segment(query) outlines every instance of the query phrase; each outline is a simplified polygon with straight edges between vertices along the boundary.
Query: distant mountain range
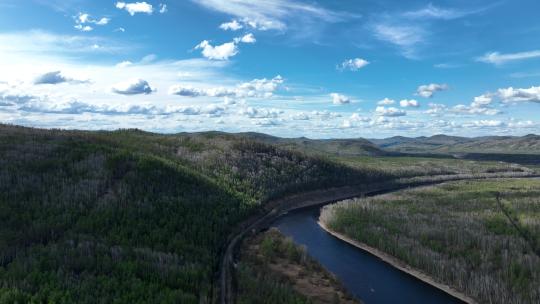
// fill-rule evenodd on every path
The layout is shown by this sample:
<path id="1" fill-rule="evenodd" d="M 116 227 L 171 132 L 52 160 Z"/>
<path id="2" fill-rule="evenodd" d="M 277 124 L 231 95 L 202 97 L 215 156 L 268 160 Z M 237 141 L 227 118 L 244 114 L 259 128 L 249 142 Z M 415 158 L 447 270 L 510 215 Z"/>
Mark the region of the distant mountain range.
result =
<path id="1" fill-rule="evenodd" d="M 382 139 L 370 139 L 371 142 L 381 149 L 392 152 L 411 153 L 440 153 L 444 154 L 461 153 L 496 153 L 519 154 L 540 154 L 540 136 L 532 134 L 520 137 L 514 136 L 492 136 L 471 138 L 442 135 L 436 135 L 429 137 L 419 137 L 413 138 L 398 136 Z"/>
<path id="2" fill-rule="evenodd" d="M 325 155 L 346 157 L 363 156 L 394 156 L 401 153 L 412 154 L 449 154 L 453 155 L 474 153 L 525 154 L 540 154 L 540 136 L 532 134 L 520 137 L 516 136 L 491 136 L 470 138 L 444 135 L 436 135 L 428 137 L 418 137 L 414 138 L 398 136 L 382 139 L 366 139 L 362 138 L 350 139 L 324 139 L 316 140 L 303 137 L 299 138 L 282 138 L 264 134 L 252 132 L 232 134 L 220 132 L 205 132 L 198 134 L 208 136 L 220 136 L 240 138 L 256 141 L 306 153 L 310 155 Z"/>
<path id="3" fill-rule="evenodd" d="M 204 132 L 196 134 L 204 136 L 217 136 L 235 138 L 245 138 L 246 140 L 255 141 L 280 147 L 291 150 L 300 151 L 309 155 L 321 155 L 344 156 L 348 157 L 355 156 L 381 156 L 395 154 L 395 153 L 385 151 L 369 140 L 361 138 L 355 139 L 326 139 L 316 140 L 303 137 L 299 138 L 282 138 L 260 133 L 250 132 L 233 134 L 221 132 Z M 185 133 L 189 135 L 194 133 Z"/>

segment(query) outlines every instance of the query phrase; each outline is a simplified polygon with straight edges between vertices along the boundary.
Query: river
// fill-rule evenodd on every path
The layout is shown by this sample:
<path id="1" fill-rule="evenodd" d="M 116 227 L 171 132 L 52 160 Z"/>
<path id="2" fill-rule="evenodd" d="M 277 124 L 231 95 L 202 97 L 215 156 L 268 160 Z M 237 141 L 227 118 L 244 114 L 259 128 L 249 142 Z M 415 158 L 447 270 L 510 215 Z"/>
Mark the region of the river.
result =
<path id="1" fill-rule="evenodd" d="M 338 277 L 350 293 L 367 304 L 422 303 L 462 303 L 461 301 L 430 285 L 389 265 L 378 258 L 362 250 L 348 244 L 334 237 L 322 229 L 317 223 L 320 207 L 311 207 L 290 212 L 276 220 L 272 225 L 280 230 L 284 234 L 293 238 L 295 242 L 306 246 L 310 255 L 326 268 Z"/>

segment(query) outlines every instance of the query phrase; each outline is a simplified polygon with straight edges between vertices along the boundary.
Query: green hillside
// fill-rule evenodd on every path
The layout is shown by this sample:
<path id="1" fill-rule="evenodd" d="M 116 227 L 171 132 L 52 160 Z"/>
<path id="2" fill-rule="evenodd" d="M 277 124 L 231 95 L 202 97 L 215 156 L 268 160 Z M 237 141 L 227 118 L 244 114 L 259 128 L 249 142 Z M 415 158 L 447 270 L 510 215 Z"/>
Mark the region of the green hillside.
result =
<path id="1" fill-rule="evenodd" d="M 97 298 L 104 303 L 145 303 L 149 302 L 180 303 L 210 302 L 216 291 L 214 285 L 221 250 L 228 236 L 239 222 L 258 210 L 261 203 L 273 197 L 304 190 L 384 179 L 389 177 L 382 173 L 355 170 L 329 161 L 233 135 L 207 134 L 158 135 L 135 130 L 124 130 L 112 132 L 95 132 L 43 130 L 1 125 L 0 130 L 0 242 L 0 302 L 95 303 Z"/>

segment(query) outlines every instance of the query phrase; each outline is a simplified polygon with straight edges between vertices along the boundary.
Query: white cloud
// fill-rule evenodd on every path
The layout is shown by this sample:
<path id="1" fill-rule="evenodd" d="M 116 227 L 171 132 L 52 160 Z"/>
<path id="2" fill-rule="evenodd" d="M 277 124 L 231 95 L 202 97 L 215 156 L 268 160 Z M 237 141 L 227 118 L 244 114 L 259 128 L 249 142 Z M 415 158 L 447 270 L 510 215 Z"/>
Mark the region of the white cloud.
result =
<path id="1" fill-rule="evenodd" d="M 491 104 L 493 100 L 493 95 L 491 94 L 484 94 L 473 98 L 475 99 L 473 101 L 471 104 L 471 107 L 476 108 L 486 107 L 487 106 Z"/>
<path id="2" fill-rule="evenodd" d="M 277 118 L 282 114 L 284 113 L 283 110 L 273 109 L 269 109 L 259 108 L 259 109 L 252 107 L 246 107 L 248 108 L 241 109 L 239 112 L 240 115 L 246 116 L 250 118 Z"/>
<path id="3" fill-rule="evenodd" d="M 116 67 L 124 68 L 130 66 L 134 65 L 133 64 L 133 62 L 129 61 L 123 61 L 121 62 L 117 64 L 116 63 Z"/>
<path id="4" fill-rule="evenodd" d="M 413 99 L 409 100 L 408 100 L 405 99 L 400 101 L 400 106 L 403 107 L 419 107 L 420 105 L 418 101 Z"/>
<path id="5" fill-rule="evenodd" d="M 177 85 L 170 86 L 169 93 L 171 95 L 175 95 L 187 97 L 221 97 L 244 98 L 270 98 L 276 90 L 278 90 L 284 80 L 281 76 L 277 76 L 271 79 L 255 79 L 249 82 L 240 83 L 234 88 L 219 87 L 205 88 L 196 88 L 191 86 Z"/>
<path id="6" fill-rule="evenodd" d="M 444 91 L 448 89 L 448 85 L 446 84 L 437 84 L 431 83 L 433 84 L 423 85 L 419 86 L 416 94 L 422 97 L 427 98 L 432 98 L 435 93 L 440 91 Z"/>
<path id="7" fill-rule="evenodd" d="M 478 127 L 482 128 L 487 127 L 499 127 L 507 125 L 503 122 L 498 120 L 480 120 L 478 121 L 474 121 L 466 123 L 462 126 L 467 127 Z"/>
<path id="8" fill-rule="evenodd" d="M 407 114 L 406 111 L 401 110 L 394 107 L 389 107 L 387 108 L 383 106 L 378 106 L 375 111 L 376 114 L 380 116 L 393 117 L 405 116 Z"/>
<path id="9" fill-rule="evenodd" d="M 446 113 L 448 109 L 446 105 L 442 104 L 432 103 L 430 103 L 428 104 L 429 110 L 425 111 L 425 113 L 431 115 L 436 116 L 440 116 Z"/>
<path id="10" fill-rule="evenodd" d="M 244 27 L 239 21 L 235 19 L 231 21 L 226 23 L 221 24 L 220 27 L 223 30 L 227 30 L 236 31 L 244 28 Z"/>
<path id="11" fill-rule="evenodd" d="M 366 60 L 361 58 L 353 58 L 355 59 L 350 59 L 346 60 L 339 65 L 338 68 L 340 70 L 345 70 L 347 69 L 351 71 L 357 71 L 371 63 Z"/>
<path id="12" fill-rule="evenodd" d="M 295 120 L 309 120 L 312 118 L 309 115 L 303 112 L 299 112 L 301 113 L 297 113 L 291 116 L 292 119 Z"/>
<path id="13" fill-rule="evenodd" d="M 86 26 L 79 24 L 78 24 L 74 26 L 74 28 L 83 32 L 89 32 L 93 30 L 93 27 L 86 25 Z"/>
<path id="14" fill-rule="evenodd" d="M 425 30 L 421 27 L 412 25 L 395 25 L 380 23 L 373 27 L 375 37 L 380 40 L 388 42 L 400 47 L 404 56 L 410 58 L 414 57 L 415 49 L 416 46 L 424 41 L 427 34 Z"/>
<path id="15" fill-rule="evenodd" d="M 252 44 L 256 42 L 256 38 L 255 37 L 252 33 L 249 33 L 241 37 L 235 38 L 234 41 L 236 43 L 240 43 Z"/>
<path id="16" fill-rule="evenodd" d="M 89 14 L 85 13 L 79 13 L 78 18 L 77 16 L 78 22 L 83 24 L 86 23 L 90 21 L 90 17 Z"/>
<path id="17" fill-rule="evenodd" d="M 415 19 L 437 19 L 450 20 L 460 18 L 478 11 L 463 11 L 452 9 L 446 9 L 437 7 L 430 3 L 425 7 L 421 9 L 414 11 L 407 12 L 403 14 L 405 17 Z"/>
<path id="18" fill-rule="evenodd" d="M 213 60 L 227 60 L 231 57 L 235 56 L 239 53 L 238 44 L 243 43 L 248 44 L 252 44 L 256 42 L 255 36 L 251 32 L 241 37 L 234 38 L 232 42 L 225 43 L 220 45 L 214 46 L 207 40 L 203 41 L 194 48 L 202 50 L 202 55 L 207 58 Z"/>
<path id="19" fill-rule="evenodd" d="M 260 95 L 262 93 L 265 97 L 269 97 L 275 91 L 284 83 L 284 79 L 279 75 L 271 79 L 265 79 L 267 78 L 259 79 L 255 79 L 249 82 L 246 82 L 239 85 L 238 88 L 242 93 L 239 95 L 242 97 L 248 97 Z"/>
<path id="20" fill-rule="evenodd" d="M 540 50 L 533 50 L 535 51 L 521 52 L 517 53 L 501 54 L 497 52 L 488 53 L 481 57 L 477 58 L 477 61 L 494 64 L 497 65 L 501 65 L 510 62 L 536 58 L 540 58 Z"/>
<path id="21" fill-rule="evenodd" d="M 384 99 L 377 102 L 377 105 L 385 106 L 386 105 L 391 105 L 395 104 L 395 100 L 390 99 L 388 98 L 384 98 Z"/>
<path id="22" fill-rule="evenodd" d="M 332 97 L 332 101 L 334 105 L 341 105 L 348 104 L 351 102 L 350 98 L 342 94 L 336 93 L 331 93 L 330 96 Z"/>
<path id="23" fill-rule="evenodd" d="M 96 21 L 95 22 L 96 25 L 107 25 L 110 21 L 110 19 L 105 17 L 102 17 L 102 18 Z"/>
<path id="24" fill-rule="evenodd" d="M 148 2 L 137 2 L 131 3 L 121 2 L 117 2 L 116 4 L 116 8 L 125 10 L 132 16 L 133 16 L 138 13 L 142 13 L 151 14 L 153 13 L 153 7 L 152 5 L 147 3 Z"/>
<path id="25" fill-rule="evenodd" d="M 235 56 L 239 52 L 236 42 L 231 42 L 225 43 L 221 45 L 216 46 L 212 46 L 209 41 L 205 40 L 198 44 L 194 49 L 202 49 L 202 55 L 207 58 L 213 60 L 227 60 L 231 57 Z"/>
<path id="26" fill-rule="evenodd" d="M 167 5 L 165 4 L 159 4 L 159 13 L 163 14 L 167 12 L 168 10 Z"/>
<path id="27" fill-rule="evenodd" d="M 536 87 L 534 86 L 527 89 L 521 88 L 515 88 L 511 87 L 504 89 L 499 89 L 498 94 L 502 101 L 506 103 L 511 102 L 533 102 L 540 103 L 540 86 Z"/>
<path id="28" fill-rule="evenodd" d="M 357 113 L 353 113 L 350 117 L 350 121 L 357 122 L 371 122 L 372 119 L 368 117 L 364 117 L 360 115 Z"/>
<path id="29" fill-rule="evenodd" d="M 99 19 L 94 19 L 87 13 L 79 13 L 78 15 L 74 17 L 76 24 L 74 27 L 79 30 L 85 32 L 89 32 L 93 30 L 93 27 L 89 25 L 84 25 L 87 24 L 92 24 L 96 25 L 101 26 L 107 25 L 110 21 L 110 18 L 104 17 L 103 17 Z"/>
<path id="30" fill-rule="evenodd" d="M 491 116 L 500 114 L 502 113 L 500 110 L 481 105 L 472 106 L 468 106 L 461 104 L 455 106 L 449 111 L 452 113 L 458 114 L 479 115 L 487 115 Z"/>
<path id="31" fill-rule="evenodd" d="M 350 120 L 344 120 L 341 125 L 341 128 L 352 128 L 353 126 L 353 125 Z"/>
<path id="32" fill-rule="evenodd" d="M 326 9 L 316 5 L 307 4 L 292 0 L 271 0 L 263 1 L 241 0 L 230 1 L 214 0 L 191 0 L 209 9 L 227 14 L 238 18 L 242 23 L 254 29 L 263 30 L 285 30 L 287 27 L 287 22 L 310 21 L 338 22 L 344 19 L 344 14 L 337 13 Z"/>
<path id="33" fill-rule="evenodd" d="M 146 80 L 140 79 L 133 79 L 128 81 L 117 84 L 113 86 L 112 91 L 115 93 L 123 95 L 133 95 L 146 94 L 150 94 L 155 91 L 149 84 Z"/>
<path id="34" fill-rule="evenodd" d="M 52 84 L 71 83 L 76 84 L 85 83 L 89 83 L 89 81 L 78 80 L 68 77 L 64 76 L 61 72 L 62 71 L 51 71 L 53 72 L 48 72 L 40 75 L 32 82 L 37 85 L 46 84 Z"/>

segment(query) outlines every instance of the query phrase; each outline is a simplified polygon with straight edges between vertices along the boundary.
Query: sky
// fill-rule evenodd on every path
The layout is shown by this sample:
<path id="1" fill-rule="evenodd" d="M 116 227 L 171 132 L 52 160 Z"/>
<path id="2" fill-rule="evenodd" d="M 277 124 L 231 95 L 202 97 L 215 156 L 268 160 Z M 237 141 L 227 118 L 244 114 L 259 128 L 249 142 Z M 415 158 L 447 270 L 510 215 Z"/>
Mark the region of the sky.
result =
<path id="1" fill-rule="evenodd" d="M 106 130 L 133 128 L 165 133 L 208 131 L 244 132 L 251 131 L 286 137 L 337 138 L 449 135 L 467 136 L 540 134 L 540 3 L 536 0 L 442 0 L 438 1 L 358 0 L 151 0 L 138 2 L 103 0 L 0 0 L 0 122 L 4 123 L 47 128 Z"/>

